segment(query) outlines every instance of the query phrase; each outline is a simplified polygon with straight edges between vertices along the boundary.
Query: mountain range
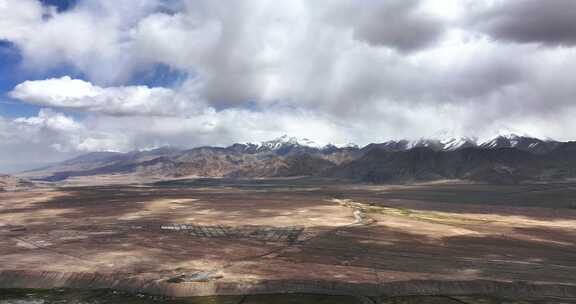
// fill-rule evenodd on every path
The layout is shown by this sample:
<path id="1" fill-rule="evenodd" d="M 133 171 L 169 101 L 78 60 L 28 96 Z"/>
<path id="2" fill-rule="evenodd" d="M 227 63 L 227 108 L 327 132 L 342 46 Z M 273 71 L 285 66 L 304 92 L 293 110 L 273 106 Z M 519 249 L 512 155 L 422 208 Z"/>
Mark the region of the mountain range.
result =
<path id="1" fill-rule="evenodd" d="M 459 138 L 408 140 L 398 140 L 371 144 L 361 147 L 354 145 L 339 146 L 333 145 L 320 146 L 309 140 L 285 136 L 261 143 L 239 143 L 226 147 L 201 147 L 190 149 L 182 149 L 166 147 L 157 149 L 124 153 L 112 152 L 96 152 L 83 155 L 54 165 L 20 174 L 28 178 L 49 181 L 60 181 L 71 177 L 118 174 L 131 174 L 161 178 L 202 177 L 222 177 L 245 178 L 268 177 L 319 176 L 378 183 L 388 183 L 450 179 L 461 179 L 485 182 L 514 183 L 525 181 L 566 179 L 576 177 L 576 148 L 576 142 L 565 142 L 508 134 L 482 141 L 464 137 Z"/>

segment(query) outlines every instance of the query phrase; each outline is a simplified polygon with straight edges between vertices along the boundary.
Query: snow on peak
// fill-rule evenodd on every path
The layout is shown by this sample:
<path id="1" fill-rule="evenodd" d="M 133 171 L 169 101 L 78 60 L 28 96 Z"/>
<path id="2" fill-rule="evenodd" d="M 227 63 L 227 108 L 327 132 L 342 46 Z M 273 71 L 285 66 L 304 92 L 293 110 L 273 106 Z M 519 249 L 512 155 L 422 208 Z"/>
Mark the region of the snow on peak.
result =
<path id="1" fill-rule="evenodd" d="M 470 145 L 476 145 L 476 141 L 477 140 L 466 137 L 458 137 L 454 138 L 446 138 L 439 141 L 442 145 L 444 150 L 454 150 Z"/>
<path id="2" fill-rule="evenodd" d="M 350 142 L 351 143 L 341 144 L 333 144 L 331 143 L 326 145 L 325 147 L 332 146 L 334 146 L 341 149 L 346 148 L 359 148 L 357 144 Z"/>
<path id="3" fill-rule="evenodd" d="M 320 148 L 323 146 L 307 138 L 303 138 L 291 137 L 287 135 L 283 135 L 275 139 L 267 141 L 261 142 L 258 146 L 270 149 L 275 150 L 288 146 L 298 146 L 307 147 Z"/>
<path id="4" fill-rule="evenodd" d="M 522 137 L 532 137 L 524 133 L 520 132 L 513 131 L 509 129 L 503 128 L 505 129 L 499 129 L 496 136 L 499 137 L 510 139 L 512 139 Z"/>
<path id="5" fill-rule="evenodd" d="M 456 150 L 464 147 L 471 146 L 475 146 L 477 143 L 477 139 L 463 136 L 454 136 L 447 132 L 440 132 L 435 136 L 427 138 L 422 138 L 415 140 L 408 140 L 390 141 L 391 144 L 397 143 L 406 142 L 406 148 L 409 149 L 417 147 L 427 147 L 438 150 Z"/>
<path id="6" fill-rule="evenodd" d="M 347 143 L 349 144 L 324 143 L 320 143 L 315 141 L 308 138 L 301 138 L 285 135 L 281 136 L 271 140 L 263 141 L 257 144 L 248 142 L 243 144 L 250 150 L 255 152 L 274 151 L 282 150 L 288 148 L 298 148 L 324 150 L 330 150 L 335 148 L 339 149 L 348 148 L 358 148 L 357 144 Z"/>
<path id="7" fill-rule="evenodd" d="M 537 146 L 540 142 L 544 142 L 546 140 L 541 140 L 535 137 L 530 136 L 525 134 L 513 133 L 507 130 L 500 130 L 495 137 L 489 138 L 481 142 L 479 146 L 487 148 L 508 147 L 516 147 L 521 146 L 528 145 L 529 148 L 533 148 Z"/>

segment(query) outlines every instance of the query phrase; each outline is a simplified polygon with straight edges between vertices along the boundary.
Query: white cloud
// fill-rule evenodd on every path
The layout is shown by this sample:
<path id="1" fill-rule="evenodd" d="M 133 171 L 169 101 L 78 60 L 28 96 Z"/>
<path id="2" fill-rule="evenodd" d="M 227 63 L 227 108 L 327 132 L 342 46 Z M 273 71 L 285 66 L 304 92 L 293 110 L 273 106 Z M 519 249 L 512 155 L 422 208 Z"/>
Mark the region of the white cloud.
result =
<path id="1" fill-rule="evenodd" d="M 41 130 L 58 131 L 71 132 L 76 131 L 82 128 L 79 123 L 67 116 L 61 113 L 57 113 L 51 110 L 44 109 L 39 112 L 38 116 L 32 117 L 23 117 L 14 119 L 15 125 L 22 129 L 20 130 L 26 132 L 31 129 L 33 133 L 34 132 Z"/>
<path id="2" fill-rule="evenodd" d="M 0 172 L 9 168 L 27 169 L 46 163 L 64 160 L 78 154 L 93 151 L 129 151 L 139 149 L 149 149 L 166 145 L 188 147 L 209 145 L 224 146 L 237 142 L 255 142 L 267 140 L 286 134 L 304 138 L 312 138 L 319 144 L 345 144 L 351 141 L 361 145 L 396 138 L 417 138 L 437 135 L 439 130 L 450 130 L 454 136 L 469 135 L 459 122 L 463 120 L 473 120 L 476 114 L 457 106 L 448 105 L 437 109 L 425 106 L 407 110 L 400 106 L 389 104 L 385 115 L 366 115 L 364 121 L 338 121 L 329 116 L 311 112 L 281 108 L 272 108 L 262 112 L 238 109 L 229 109 L 221 111 L 210 109 L 189 117 L 129 116 L 114 116 L 90 114 L 85 120 L 77 120 L 70 116 L 47 109 L 41 110 L 37 116 L 9 119 L 0 117 Z M 573 118 L 576 113 L 576 107 L 571 107 L 561 116 L 554 116 L 555 123 L 551 125 L 549 116 L 545 114 L 538 118 L 521 116 L 510 116 L 506 122 L 496 121 L 483 123 L 483 130 L 474 135 L 486 139 L 502 129 L 514 130 L 534 136 L 549 137 L 562 140 L 571 139 L 564 131 L 576 128 L 576 123 Z M 412 127 L 425 132 L 413 132 Z"/>
<path id="3" fill-rule="evenodd" d="M 518 43 L 495 40 L 487 33 L 478 33 L 466 20 L 474 10 L 485 11 L 487 6 L 477 1 L 435 0 L 354 1 L 350 0 L 284 1 L 249 0 L 241 1 L 209 0 L 115 0 L 82 1 L 71 11 L 55 13 L 35 0 L 0 0 L 0 38 L 10 40 L 22 51 L 25 66 L 33 72 L 65 65 L 73 67 L 87 79 L 81 80 L 67 77 L 24 82 L 13 89 L 12 96 L 26 102 L 58 109 L 89 112 L 78 129 L 57 131 L 76 136 L 66 137 L 72 150 L 128 149 L 170 144 L 189 146 L 263 140 L 283 134 L 313 138 L 320 142 L 356 142 L 360 144 L 392 138 L 430 136 L 446 128 L 462 135 L 481 136 L 501 128 L 524 129 L 551 137 L 570 138 L 576 135 L 567 113 L 572 113 L 575 77 L 568 71 L 576 66 L 576 49 L 572 47 L 547 47 L 548 44 Z M 164 88 L 126 85 L 134 76 L 157 64 L 164 64 L 189 76 L 182 85 Z M 26 124 L 25 120 L 8 124 Z"/>
<path id="4" fill-rule="evenodd" d="M 89 130 L 81 123 L 68 116 L 44 108 L 36 116 L 11 119 L 0 117 L 0 173 L 9 170 L 23 170 L 38 167 L 70 157 L 82 152 L 97 150 L 117 149 L 118 144 L 105 146 L 106 140 L 117 140 L 123 138 L 112 134 L 106 134 L 100 133 L 96 130 Z M 101 140 L 98 144 L 87 148 L 85 143 L 93 142 L 95 140 Z"/>
<path id="5" fill-rule="evenodd" d="M 96 150 L 120 150 L 128 148 L 125 142 L 122 142 L 123 136 L 118 136 L 112 133 L 107 133 L 91 129 L 87 127 L 82 123 L 67 115 L 48 109 L 41 109 L 37 116 L 17 118 L 7 122 L 4 126 L 3 141 L 12 142 L 30 145 L 44 145 L 43 151 L 55 153 L 85 152 Z"/>
<path id="6" fill-rule="evenodd" d="M 22 41 L 34 34 L 35 27 L 41 23 L 43 16 L 52 13 L 50 9 L 41 5 L 41 3 L 35 0 L 20 0 L 16 1 L 12 0 L 0 0 L 0 39 L 15 41 Z"/>
<path id="7" fill-rule="evenodd" d="M 20 84 L 10 93 L 11 97 L 33 104 L 76 110 L 103 113 L 111 115 L 155 115 L 164 116 L 168 115 L 179 116 L 192 114 L 199 105 L 192 96 L 182 97 L 172 90 L 165 88 L 151 88 L 144 86 L 111 87 L 103 88 L 82 80 L 75 79 L 65 76 L 61 78 L 36 81 L 27 81 Z"/>

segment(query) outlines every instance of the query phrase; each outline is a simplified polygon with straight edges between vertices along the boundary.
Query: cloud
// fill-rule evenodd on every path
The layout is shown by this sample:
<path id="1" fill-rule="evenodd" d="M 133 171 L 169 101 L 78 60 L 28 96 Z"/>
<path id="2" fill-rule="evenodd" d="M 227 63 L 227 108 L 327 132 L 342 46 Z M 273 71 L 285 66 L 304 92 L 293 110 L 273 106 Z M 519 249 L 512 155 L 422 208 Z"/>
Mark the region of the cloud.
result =
<path id="1" fill-rule="evenodd" d="M 5 120 L 2 136 L 3 142 L 24 143 L 28 145 L 41 145 L 45 147 L 39 150 L 55 153 L 64 153 L 83 152 L 97 150 L 109 150 L 113 151 L 122 150 L 128 148 L 123 140 L 123 136 L 91 129 L 82 123 L 67 115 L 48 109 L 41 109 L 37 116 L 25 117 L 16 118 L 12 120 Z"/>
<path id="2" fill-rule="evenodd" d="M 36 116 L 11 119 L 0 117 L 0 172 L 25 170 L 41 166 L 68 158 L 83 152 L 98 150 L 114 149 L 119 147 L 118 143 L 108 144 L 112 140 L 118 140 L 123 137 L 112 134 L 103 134 L 96 131 L 90 131 L 81 123 L 66 115 L 43 108 Z M 96 141 L 99 142 L 91 146 L 87 145 Z"/>
<path id="3" fill-rule="evenodd" d="M 334 132 L 341 132 L 335 123 L 321 117 L 316 117 L 314 113 L 282 111 L 255 112 L 244 110 L 207 111 L 190 117 L 126 116 L 89 115 L 87 119 L 79 120 L 65 114 L 48 109 L 41 109 L 37 116 L 23 117 L 12 119 L 0 117 L 0 172 L 11 168 L 26 169 L 44 164 L 63 160 L 78 154 L 93 151 L 129 151 L 137 149 L 149 149 L 168 145 L 184 147 L 210 145 L 228 145 L 238 141 L 261 141 L 280 136 L 286 132 L 299 136 L 304 136 L 313 128 L 321 131 L 316 133 L 319 140 L 326 143 L 345 135 Z"/>
<path id="4" fill-rule="evenodd" d="M 225 146 L 237 142 L 257 142 L 271 139 L 285 134 L 305 138 L 311 137 L 319 144 L 335 143 L 342 144 L 353 142 L 361 145 L 373 142 L 379 142 L 391 139 L 429 137 L 437 135 L 439 130 L 448 130 L 456 136 L 471 134 L 460 121 L 476 121 L 484 119 L 481 129 L 475 126 L 473 135 L 482 138 L 490 137 L 501 129 L 517 130 L 534 136 L 549 137 L 564 140 L 571 138 L 569 130 L 576 128 L 576 124 L 573 118 L 576 113 L 576 106 L 564 108 L 562 115 L 543 113 L 537 117 L 510 113 L 505 120 L 489 120 L 490 114 L 464 108 L 458 105 L 424 106 L 408 109 L 392 102 L 382 109 L 374 109 L 375 115 L 364 115 L 364 120 L 341 121 L 331 116 L 315 112 L 282 108 L 270 108 L 264 111 L 255 111 L 243 109 L 229 109 L 218 111 L 212 109 L 187 117 L 157 116 L 112 116 L 93 113 L 81 120 L 53 110 L 43 109 L 35 116 L 10 119 L 0 117 L 0 171 L 13 168 L 26 169 L 50 162 L 60 161 L 88 151 L 127 151 L 165 146 L 191 147 L 208 145 Z"/>
<path id="5" fill-rule="evenodd" d="M 447 129 L 460 135 L 483 136 L 501 128 L 526 129 L 551 137 L 568 138 L 576 136 L 566 115 L 573 113 L 574 77 L 569 71 L 576 67 L 576 55 L 571 33 L 576 19 L 565 17 L 573 12 L 571 1 L 553 0 L 549 1 L 369 0 L 268 1 L 262 0 L 231 1 L 217 0 L 110 0 L 80 1 L 71 9 L 57 12 L 32 0 L 0 1 L 0 39 L 10 40 L 22 53 L 24 67 L 34 80 L 41 78 L 45 71 L 61 67 L 72 68 L 83 80 L 66 77 L 23 82 L 12 90 L 11 97 L 65 113 L 70 110 L 85 112 L 76 129 L 52 131 L 64 135 L 55 141 L 70 151 L 138 149 L 168 144 L 185 146 L 266 140 L 286 133 L 295 136 L 310 137 L 318 142 L 365 143 L 403 137 L 414 138 L 430 136 Z M 185 76 L 176 83 L 167 83 L 165 87 L 134 85 L 144 72 L 157 66 L 164 66 Z M 27 122 L 6 120 L 5 124 L 23 126 Z"/>
<path id="6" fill-rule="evenodd" d="M 85 81 L 65 76 L 61 78 L 35 81 L 26 81 L 16 86 L 14 90 L 8 94 L 13 98 L 34 104 L 73 110 L 102 113 L 112 115 L 136 115 L 179 116 L 193 113 L 195 104 L 192 95 L 185 99 L 170 89 L 164 88 L 150 88 L 146 86 L 134 86 L 102 88 Z"/>
<path id="7" fill-rule="evenodd" d="M 545 1 L 533 0 L 516 0 L 514 1 L 498 1 L 494 4 L 472 13 L 472 17 L 469 22 L 477 29 L 497 39 L 521 43 L 534 43 L 553 46 L 576 46 L 576 2 L 572 1 L 558 0 L 549 0 Z"/>
<path id="8" fill-rule="evenodd" d="M 64 65 L 68 65 L 89 75 L 92 79 L 104 84 L 116 83 L 128 80 L 139 64 L 133 54 L 130 32 L 142 18 L 164 6 L 161 0 L 148 0 L 114 1 L 110 0 L 88 1 L 81 1 L 72 9 L 62 12 L 57 12 L 55 7 L 42 5 L 39 0 L 24 0 L 20 1 L 2 0 L 0 7 L 0 28 L 0 39 L 9 40 L 18 46 L 23 54 L 25 67 L 31 70 L 43 72 Z"/>
<path id="9" fill-rule="evenodd" d="M 46 16 L 51 14 L 53 12 L 48 8 L 43 6 L 39 1 L 33 0 L 21 0 L 17 1 L 7 0 L 0 0 L 0 39 L 15 41 L 19 41 L 33 35 L 35 27 L 42 22 L 42 19 Z"/>
<path id="10" fill-rule="evenodd" d="M 431 45 L 439 39 L 446 28 L 443 20 L 423 11 L 421 6 L 424 1 L 416 0 L 390 0 L 388 1 L 340 1 L 341 5 L 336 5 L 329 13 L 329 21 L 352 29 L 356 38 L 372 45 L 392 48 L 404 52 L 410 52 L 420 50 Z"/>

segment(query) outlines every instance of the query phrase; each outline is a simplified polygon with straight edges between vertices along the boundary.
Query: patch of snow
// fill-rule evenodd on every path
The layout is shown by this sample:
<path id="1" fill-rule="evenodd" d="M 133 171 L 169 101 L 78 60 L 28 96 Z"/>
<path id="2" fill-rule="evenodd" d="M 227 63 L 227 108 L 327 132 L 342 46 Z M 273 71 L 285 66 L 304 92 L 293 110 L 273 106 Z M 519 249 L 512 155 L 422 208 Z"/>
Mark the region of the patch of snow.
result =
<path id="1" fill-rule="evenodd" d="M 303 138 L 291 137 L 287 135 L 282 136 L 272 140 L 266 141 L 256 144 L 247 143 L 250 145 L 255 145 L 258 150 L 263 149 L 277 150 L 289 146 L 297 146 L 315 148 L 319 149 L 325 146 L 307 138 Z"/>
<path id="2" fill-rule="evenodd" d="M 332 146 L 333 146 L 340 149 L 347 148 L 358 148 L 358 145 L 357 145 L 353 143 L 344 143 L 346 144 L 338 143 L 330 143 L 328 144 L 323 146 L 322 148 L 328 148 Z"/>
<path id="3" fill-rule="evenodd" d="M 497 139 L 493 139 L 482 143 L 481 146 L 483 147 L 490 148 L 494 148 L 498 145 L 498 141 Z"/>
<path id="4" fill-rule="evenodd" d="M 457 139 L 454 139 L 446 141 L 447 140 L 442 141 L 444 151 L 445 150 L 454 150 L 459 148 L 466 144 L 467 142 L 465 139 L 461 138 Z"/>

